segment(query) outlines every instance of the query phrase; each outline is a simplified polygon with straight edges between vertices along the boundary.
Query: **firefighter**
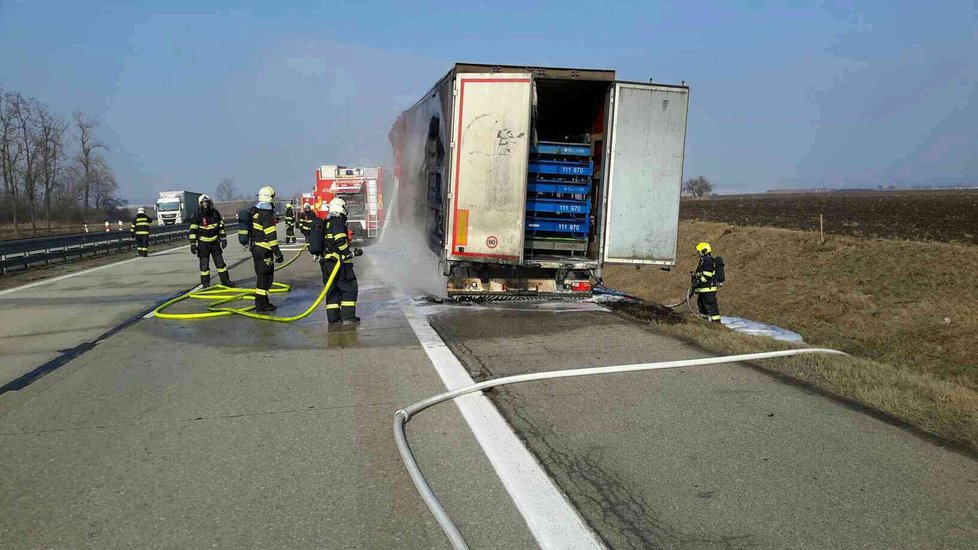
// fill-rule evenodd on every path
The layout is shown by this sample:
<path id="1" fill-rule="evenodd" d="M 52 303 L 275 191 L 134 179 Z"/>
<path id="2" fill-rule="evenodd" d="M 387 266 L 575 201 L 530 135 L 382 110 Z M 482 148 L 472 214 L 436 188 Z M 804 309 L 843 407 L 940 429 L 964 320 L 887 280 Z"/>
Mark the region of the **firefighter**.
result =
<path id="1" fill-rule="evenodd" d="M 136 242 L 137 255 L 140 257 L 148 257 L 149 232 L 149 227 L 153 220 L 148 217 L 145 213 L 145 208 L 140 207 L 130 226 L 130 232 L 132 237 Z"/>
<path id="2" fill-rule="evenodd" d="M 285 243 L 297 243 L 294 232 L 295 222 L 295 215 L 292 200 L 286 205 L 285 212 L 285 222 L 286 236 Z"/>
<path id="3" fill-rule="evenodd" d="M 303 207 L 303 211 L 299 217 L 299 228 L 303 235 L 307 243 L 310 242 L 310 233 L 317 219 L 317 217 L 313 211 L 310 204 L 306 203 Z"/>
<path id="4" fill-rule="evenodd" d="M 227 266 L 223 258 L 223 249 L 227 247 L 227 238 L 221 214 L 213 207 L 213 203 L 210 197 L 206 195 L 201 195 L 198 200 L 199 207 L 197 212 L 191 217 L 189 238 L 191 242 L 191 252 L 199 258 L 200 280 L 203 287 L 209 286 L 211 278 L 210 273 L 210 260 L 212 257 L 222 285 L 230 287 L 234 286 L 230 279 Z"/>
<path id="5" fill-rule="evenodd" d="M 717 297 L 718 284 L 716 273 L 717 263 L 711 254 L 713 249 L 708 242 L 701 242 L 696 245 L 696 249 L 699 254 L 699 262 L 693 274 L 693 284 L 694 290 L 697 295 L 697 304 L 700 313 L 711 322 L 718 322 L 722 319 L 719 313 Z"/>
<path id="6" fill-rule="evenodd" d="M 351 249 L 347 230 L 345 201 L 337 196 L 329 202 L 329 217 L 323 222 L 314 225 L 310 240 L 310 253 L 319 258 L 324 284 L 328 281 L 329 276 L 338 262 L 341 266 L 327 294 L 327 319 L 330 324 L 341 323 L 359 323 L 361 319 L 356 316 L 356 303 L 358 292 L 358 284 L 353 264 L 353 258 L 362 254 L 361 249 Z"/>
<path id="7" fill-rule="evenodd" d="M 251 231 L 250 238 L 252 255 L 257 279 L 256 284 L 255 297 L 256 311 L 261 312 L 275 311 L 276 307 L 269 302 L 269 292 L 274 279 L 274 270 L 273 257 L 275 263 L 282 263 L 284 258 L 278 244 L 276 228 L 276 219 L 274 211 L 275 190 L 270 186 L 263 186 L 258 193 L 258 201 L 251 209 Z"/>

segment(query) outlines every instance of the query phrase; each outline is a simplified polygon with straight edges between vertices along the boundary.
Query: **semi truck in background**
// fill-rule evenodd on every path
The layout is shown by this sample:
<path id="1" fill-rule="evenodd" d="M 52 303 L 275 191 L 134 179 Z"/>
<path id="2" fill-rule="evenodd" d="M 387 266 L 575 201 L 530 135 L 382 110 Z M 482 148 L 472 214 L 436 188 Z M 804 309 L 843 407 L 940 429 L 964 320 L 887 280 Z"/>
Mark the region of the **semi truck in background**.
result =
<path id="1" fill-rule="evenodd" d="M 156 205 L 157 217 L 159 225 L 170 225 L 188 222 L 191 217 L 198 207 L 198 200 L 202 193 L 187 191 L 165 191 L 160 193 Z"/>
<path id="2" fill-rule="evenodd" d="M 393 148 L 397 223 L 424 228 L 429 247 L 437 253 L 450 296 L 522 295 L 565 296 L 589 294 L 604 264 L 652 265 L 668 269 L 675 265 L 679 202 L 682 181 L 689 88 L 685 86 L 617 81 L 614 70 L 569 69 L 458 63 L 396 121 L 389 135 Z"/>
<path id="3" fill-rule="evenodd" d="M 336 165 L 322 165 L 316 171 L 316 185 L 311 205 L 319 218 L 327 218 L 329 201 L 338 196 L 346 202 L 348 226 L 355 241 L 366 242 L 378 238 L 384 214 L 383 207 L 383 170 L 378 167 L 347 167 Z M 303 204 L 307 200 L 303 194 Z"/>

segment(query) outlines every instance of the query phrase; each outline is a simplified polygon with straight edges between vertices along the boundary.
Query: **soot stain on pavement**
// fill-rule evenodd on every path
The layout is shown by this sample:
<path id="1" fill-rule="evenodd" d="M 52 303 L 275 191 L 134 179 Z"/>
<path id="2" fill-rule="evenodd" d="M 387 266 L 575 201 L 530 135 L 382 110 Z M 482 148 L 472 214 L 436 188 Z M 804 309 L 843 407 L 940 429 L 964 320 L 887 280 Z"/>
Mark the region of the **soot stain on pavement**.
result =
<path id="1" fill-rule="evenodd" d="M 531 409 L 523 396 L 517 390 L 499 389 L 493 391 L 490 397 L 513 428 L 551 477 L 561 485 L 574 487 L 574 491 L 565 491 L 566 495 L 609 547 L 647 548 L 686 547 L 727 549 L 751 546 L 748 535 L 735 535 L 711 538 L 683 532 L 666 522 L 646 497 L 631 490 L 616 472 L 604 466 L 604 456 L 609 449 L 599 446 L 592 446 L 582 453 L 565 448 L 548 435 L 555 433 L 553 429 L 535 424 L 525 413 Z"/>
<path id="2" fill-rule="evenodd" d="M 675 311 L 660 304 L 627 300 L 622 300 L 618 301 L 610 301 L 603 304 L 611 310 L 615 312 L 628 316 L 641 321 L 664 324 L 676 324 L 685 322 L 684 317 Z"/>

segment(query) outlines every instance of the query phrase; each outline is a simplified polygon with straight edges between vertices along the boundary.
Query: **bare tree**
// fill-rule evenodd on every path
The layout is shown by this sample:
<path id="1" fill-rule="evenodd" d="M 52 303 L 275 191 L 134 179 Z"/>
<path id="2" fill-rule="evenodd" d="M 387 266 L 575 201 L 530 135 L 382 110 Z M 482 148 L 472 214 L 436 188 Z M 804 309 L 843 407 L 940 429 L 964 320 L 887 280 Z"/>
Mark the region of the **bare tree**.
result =
<path id="1" fill-rule="evenodd" d="M 75 124 L 79 132 L 80 149 L 77 159 L 82 168 L 83 208 L 88 209 L 91 204 L 92 187 L 94 172 L 98 160 L 97 149 L 106 147 L 94 137 L 94 129 L 98 124 L 98 120 L 94 118 L 87 120 L 81 112 L 75 112 L 74 117 Z"/>
<path id="2" fill-rule="evenodd" d="M 38 138 L 40 149 L 40 172 L 39 176 L 43 185 L 45 218 L 47 223 L 47 229 L 51 229 L 51 211 L 52 201 L 55 190 L 64 178 L 63 162 L 65 158 L 65 145 L 64 140 L 69 124 L 62 116 L 51 112 L 45 106 L 38 110 Z"/>
<path id="3" fill-rule="evenodd" d="M 96 157 L 90 169 L 89 176 L 89 186 L 94 208 L 100 210 L 109 211 L 119 206 L 121 202 L 115 196 L 118 186 L 113 172 L 110 166 L 100 157 Z"/>
<path id="4" fill-rule="evenodd" d="M 233 201 L 239 199 L 239 195 L 232 178 L 224 178 L 218 185 L 215 192 L 215 198 L 219 201 Z"/>
<path id="5" fill-rule="evenodd" d="M 18 205 L 19 201 L 19 167 L 22 154 L 22 145 L 17 136 L 15 110 L 13 106 L 16 96 L 13 94 L 0 91 L 0 175 L 3 179 L 5 192 L 9 200 L 6 202 L 10 205 L 15 234 L 19 233 Z"/>
<path id="6" fill-rule="evenodd" d="M 702 197 L 712 194 L 714 189 L 714 185 L 702 175 L 697 177 L 688 179 L 683 183 L 682 190 L 683 193 L 693 197 Z"/>
<path id="7" fill-rule="evenodd" d="M 21 168 L 21 180 L 23 184 L 24 193 L 28 203 L 30 213 L 32 229 L 37 231 L 36 216 L 37 180 L 39 148 L 37 136 L 37 115 L 38 105 L 35 100 L 29 100 L 18 94 L 14 94 L 11 106 L 15 124 L 23 153 L 24 162 Z"/>

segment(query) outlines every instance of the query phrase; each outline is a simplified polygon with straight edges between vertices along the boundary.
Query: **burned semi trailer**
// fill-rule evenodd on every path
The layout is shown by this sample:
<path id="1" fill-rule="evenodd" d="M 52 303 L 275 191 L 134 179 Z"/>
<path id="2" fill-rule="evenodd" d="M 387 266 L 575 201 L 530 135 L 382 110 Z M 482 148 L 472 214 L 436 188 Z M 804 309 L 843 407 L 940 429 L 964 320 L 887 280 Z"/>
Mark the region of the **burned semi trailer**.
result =
<path id="1" fill-rule="evenodd" d="M 423 228 L 430 247 L 437 254 L 448 281 L 448 295 L 532 294 L 562 296 L 588 294 L 604 263 L 671 267 L 675 264 L 679 201 L 682 180 L 689 87 L 616 81 L 615 71 L 464 64 L 457 64 L 413 106 L 399 116 L 389 135 L 394 151 L 394 175 L 398 192 L 397 213 L 401 223 Z"/>

